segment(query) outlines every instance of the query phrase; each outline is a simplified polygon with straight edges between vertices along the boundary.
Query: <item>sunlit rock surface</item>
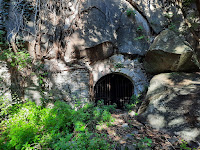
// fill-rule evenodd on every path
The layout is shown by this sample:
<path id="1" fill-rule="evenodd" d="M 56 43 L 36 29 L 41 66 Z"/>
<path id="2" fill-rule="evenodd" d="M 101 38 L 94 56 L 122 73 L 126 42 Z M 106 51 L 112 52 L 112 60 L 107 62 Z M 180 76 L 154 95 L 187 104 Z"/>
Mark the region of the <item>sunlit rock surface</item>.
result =
<path id="1" fill-rule="evenodd" d="M 77 26 L 73 34 L 69 37 L 69 41 L 67 41 L 67 51 L 65 57 L 66 61 L 70 61 L 72 53 L 79 51 L 82 53 L 87 50 L 87 55 L 94 52 L 89 50 L 97 45 L 107 42 L 112 43 L 117 49 L 121 53 L 144 55 L 149 47 L 148 39 L 150 38 L 150 29 L 148 24 L 144 17 L 127 2 L 124 0 L 111 0 L 101 1 L 85 0 L 78 9 L 81 13 L 80 17 L 77 22 L 78 22 Z M 135 15 L 127 16 L 126 11 L 129 10 L 135 11 Z M 140 27 L 141 31 L 137 30 L 138 27 Z M 141 39 L 136 39 L 139 37 L 144 37 Z M 101 58 L 106 58 L 105 56 Z"/>
<path id="2" fill-rule="evenodd" d="M 200 140 L 200 81 L 200 73 L 179 73 L 173 72 L 175 73 L 167 73 L 161 74 L 154 76 L 150 83 L 150 85 L 145 100 L 141 106 L 139 110 L 139 120 L 145 123 L 149 124 L 153 127 L 159 130 L 163 130 L 174 134 L 179 135 L 184 139 L 188 141 L 192 140 L 196 141 Z"/>
<path id="3" fill-rule="evenodd" d="M 174 71 L 181 71 L 183 72 L 194 71 L 198 70 L 196 63 L 197 62 L 194 51 L 189 44 L 180 37 L 174 32 L 168 29 L 163 31 L 157 36 L 152 44 L 149 49 L 145 57 L 145 63 L 144 61 L 145 68 L 147 72 L 156 74 L 157 73 L 167 72 Z"/>
<path id="4" fill-rule="evenodd" d="M 0 96 L 4 97 L 6 99 L 11 100 L 11 88 L 10 90 L 11 84 L 11 74 L 10 74 L 8 66 L 6 62 L 2 61 L 0 61 Z"/>

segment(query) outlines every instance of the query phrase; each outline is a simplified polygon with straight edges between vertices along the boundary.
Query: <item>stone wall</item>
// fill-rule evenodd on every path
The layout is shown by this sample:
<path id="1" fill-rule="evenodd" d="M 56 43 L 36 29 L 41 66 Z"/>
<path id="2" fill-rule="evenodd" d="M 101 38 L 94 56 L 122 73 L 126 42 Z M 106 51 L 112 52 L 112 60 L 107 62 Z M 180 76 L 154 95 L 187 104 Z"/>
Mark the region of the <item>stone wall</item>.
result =
<path id="1" fill-rule="evenodd" d="M 90 96 L 89 93 L 89 72 L 87 69 L 80 66 L 77 66 L 77 68 L 71 68 L 67 71 L 65 71 L 58 73 L 52 73 L 50 76 L 48 84 L 49 84 L 49 91 L 53 94 L 55 99 L 60 99 L 66 101 L 71 103 L 69 104 L 74 104 L 75 102 L 80 101 L 84 103 L 89 101 Z"/>
<path id="2" fill-rule="evenodd" d="M 143 68 L 142 63 L 139 62 L 138 59 L 131 59 L 121 54 L 117 54 L 119 55 L 114 55 L 107 59 L 100 61 L 99 61 L 89 67 L 93 75 L 93 86 L 95 86 L 96 82 L 102 77 L 108 74 L 113 73 L 117 73 L 121 74 L 125 76 L 131 80 L 134 86 L 134 92 L 133 94 L 137 95 L 144 91 L 145 88 L 148 84 L 146 74 L 144 69 Z"/>
<path id="3" fill-rule="evenodd" d="M 4 96 L 5 98 L 10 100 L 12 99 L 11 96 L 11 88 L 10 90 L 11 84 L 11 73 L 10 75 L 9 70 L 6 62 L 2 61 L 0 61 L 0 96 Z"/>
<path id="4" fill-rule="evenodd" d="M 64 67 L 59 67 L 63 71 L 57 72 L 50 72 L 45 78 L 45 88 L 43 93 L 41 93 L 39 88 L 38 81 L 38 77 L 34 76 L 31 78 L 32 82 L 26 89 L 26 94 L 25 98 L 33 99 L 37 104 L 41 104 L 41 98 L 52 100 L 62 100 L 68 102 L 73 106 L 77 101 L 81 101 L 83 103 L 88 102 L 91 100 L 94 90 L 95 85 L 100 78 L 108 74 L 113 73 L 117 73 L 123 75 L 132 81 L 134 88 L 133 94 L 137 95 L 144 91 L 148 84 L 147 77 L 142 65 L 137 58 L 133 59 L 130 58 L 121 54 L 117 54 L 107 58 L 109 59 L 100 60 L 92 64 L 87 63 L 85 64 L 74 65 L 68 68 Z M 58 62 L 57 67 L 62 65 Z M 48 68 L 50 66 L 44 66 Z"/>

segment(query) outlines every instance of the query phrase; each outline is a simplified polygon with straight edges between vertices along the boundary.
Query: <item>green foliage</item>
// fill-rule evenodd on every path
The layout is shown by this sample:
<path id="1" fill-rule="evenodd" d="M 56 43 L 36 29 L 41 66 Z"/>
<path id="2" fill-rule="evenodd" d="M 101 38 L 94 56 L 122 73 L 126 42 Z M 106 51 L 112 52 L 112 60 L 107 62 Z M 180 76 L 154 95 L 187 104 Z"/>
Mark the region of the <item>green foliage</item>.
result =
<path id="1" fill-rule="evenodd" d="M 124 68 L 124 65 L 120 63 L 116 63 L 114 67 L 116 69 L 120 68 Z"/>
<path id="2" fill-rule="evenodd" d="M 194 0 L 183 0 L 183 2 L 182 2 L 184 7 L 185 7 L 189 6 L 193 1 L 194 3 Z"/>
<path id="3" fill-rule="evenodd" d="M 2 95 L 0 95 L 0 124 L 1 122 L 2 121 L 9 117 L 9 115 L 13 115 L 12 114 L 17 112 L 18 110 L 18 106 L 14 105 L 19 103 L 23 102 L 18 98 L 16 94 L 13 94 L 12 101 L 9 100 L 6 96 Z"/>
<path id="4" fill-rule="evenodd" d="M 112 119 L 111 115 L 108 110 L 112 109 L 102 106 L 98 106 L 96 107 L 92 104 L 87 104 L 83 107 L 77 110 L 73 109 L 67 104 L 63 102 L 56 101 L 53 108 L 47 108 L 39 106 L 32 102 L 28 102 L 23 104 L 16 104 L 11 106 L 10 113 L 9 118 L 1 122 L 0 127 L 0 149 L 14 149 L 18 150 L 23 149 L 48 149 L 46 148 L 55 149 L 68 149 L 79 150 L 86 149 L 90 150 L 97 149 L 110 149 L 111 145 L 106 141 L 106 136 L 94 132 L 97 124 L 104 122 L 110 122 Z"/>
<path id="5" fill-rule="evenodd" d="M 105 135 L 101 135 L 96 133 L 78 133 L 77 135 L 72 138 L 72 135 L 67 135 L 67 137 L 62 138 L 52 147 L 56 150 L 64 149 L 81 150 L 90 150 L 99 149 L 106 150 L 111 148 L 110 144 L 107 143 L 105 139 Z M 71 141 L 70 139 L 71 137 Z"/>
<path id="6" fill-rule="evenodd" d="M 143 27 L 142 26 L 138 26 L 137 31 L 142 31 L 143 29 Z"/>
<path id="7" fill-rule="evenodd" d="M 12 67 L 18 66 L 19 71 L 20 70 L 26 67 L 27 67 L 27 65 L 31 63 L 31 59 L 29 53 L 27 51 L 23 50 L 24 51 L 20 51 L 15 54 L 12 52 L 11 51 L 7 52 L 6 53 L 8 59 L 10 58 L 12 61 L 10 63 Z"/>
<path id="8" fill-rule="evenodd" d="M 140 40 L 145 38 L 145 36 L 144 35 L 134 38 L 134 40 Z"/>
<path id="9" fill-rule="evenodd" d="M 151 147 L 152 141 L 153 140 L 146 137 L 144 137 L 144 138 L 139 140 L 137 144 L 137 146 L 140 150 L 147 149 L 145 148 Z"/>
<path id="10" fill-rule="evenodd" d="M 15 44 L 17 48 L 15 51 L 11 48 L 12 46 L 6 41 L 5 36 L 6 32 L 2 30 L 0 30 L 0 60 L 8 61 L 6 62 L 10 63 L 11 68 L 12 67 L 16 67 L 19 71 L 20 70 L 28 66 L 31 62 L 31 58 L 28 52 L 25 47 L 25 41 L 24 41 L 21 39 L 16 40 Z"/>
<path id="11" fill-rule="evenodd" d="M 131 16 L 131 15 L 135 16 L 136 15 L 136 11 L 131 9 L 127 9 L 126 12 L 127 16 Z"/>
<path id="12" fill-rule="evenodd" d="M 174 23 L 170 23 L 168 28 L 171 30 L 176 31 L 176 27 Z"/>
<path id="13" fill-rule="evenodd" d="M 139 104 L 141 100 L 140 99 L 140 95 L 137 96 L 133 94 L 131 97 L 131 100 L 129 104 L 125 104 L 125 108 L 128 110 L 131 110 L 133 109 L 137 106 L 138 102 Z"/>
<path id="14" fill-rule="evenodd" d="M 9 104 L 9 99 L 8 99 L 4 96 L 1 95 L 0 98 L 0 118 L 1 120 L 0 121 L 4 119 L 6 115 L 7 116 L 9 112 L 8 110 L 10 109 L 8 108 L 12 106 Z"/>
<path id="15" fill-rule="evenodd" d="M 182 143 L 180 145 L 180 149 L 183 150 L 191 150 L 191 148 L 187 147 L 187 143 L 188 144 L 186 141 L 182 140 Z"/>
<path id="16" fill-rule="evenodd" d="M 0 54 L 1 52 L 0 59 L 1 60 L 5 60 L 10 63 L 11 67 L 17 67 L 19 71 L 20 70 L 28 66 L 31 62 L 31 58 L 29 54 L 24 47 L 25 44 L 23 40 L 19 40 L 16 42 L 17 48 L 18 46 L 17 52 L 14 53 L 12 49 L 9 45 L 7 41 L 5 40 L 4 36 L 5 32 L 2 30 L 0 30 L 0 47 L 2 47 L 2 49 L 0 49 Z"/>

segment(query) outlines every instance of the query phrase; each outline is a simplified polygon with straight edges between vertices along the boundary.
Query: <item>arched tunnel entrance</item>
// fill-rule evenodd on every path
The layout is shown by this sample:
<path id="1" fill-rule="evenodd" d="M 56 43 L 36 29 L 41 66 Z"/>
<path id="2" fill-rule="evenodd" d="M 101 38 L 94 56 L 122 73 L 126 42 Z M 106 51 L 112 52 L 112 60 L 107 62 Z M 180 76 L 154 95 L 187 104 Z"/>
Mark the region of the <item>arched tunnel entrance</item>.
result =
<path id="1" fill-rule="evenodd" d="M 133 93 L 133 88 L 134 88 L 132 83 L 129 79 L 122 75 L 113 73 L 111 74 L 109 74 L 99 79 L 95 86 L 94 91 L 95 102 L 97 103 L 97 101 L 102 100 L 104 100 L 104 104 L 107 105 L 111 105 L 115 103 L 117 104 L 117 108 L 123 108 L 124 105 L 130 102 L 131 97 Z"/>

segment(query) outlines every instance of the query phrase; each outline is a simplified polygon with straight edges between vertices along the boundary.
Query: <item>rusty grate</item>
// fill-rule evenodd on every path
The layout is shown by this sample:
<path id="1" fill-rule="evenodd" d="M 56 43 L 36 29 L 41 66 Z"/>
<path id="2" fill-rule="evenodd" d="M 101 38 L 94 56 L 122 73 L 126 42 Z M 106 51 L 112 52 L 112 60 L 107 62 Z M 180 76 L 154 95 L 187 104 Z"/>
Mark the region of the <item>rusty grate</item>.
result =
<path id="1" fill-rule="evenodd" d="M 133 93 L 133 85 L 131 81 L 127 78 L 122 75 L 118 74 L 110 74 L 103 77 L 97 82 L 95 86 L 94 91 L 95 102 L 97 102 L 99 100 L 104 100 L 104 104 L 107 105 L 111 105 L 115 103 L 116 103 L 118 108 L 123 108 L 124 104 L 129 103 L 132 95 Z"/>

